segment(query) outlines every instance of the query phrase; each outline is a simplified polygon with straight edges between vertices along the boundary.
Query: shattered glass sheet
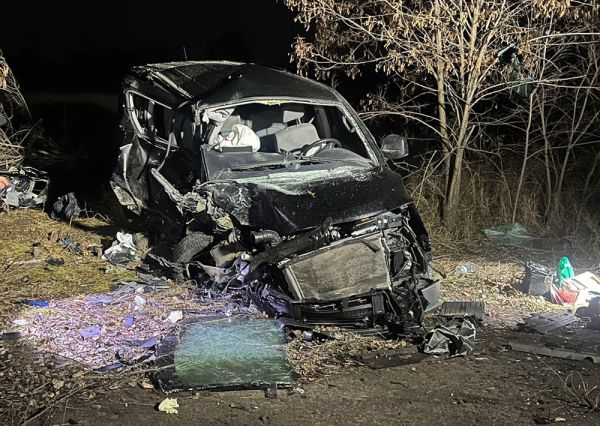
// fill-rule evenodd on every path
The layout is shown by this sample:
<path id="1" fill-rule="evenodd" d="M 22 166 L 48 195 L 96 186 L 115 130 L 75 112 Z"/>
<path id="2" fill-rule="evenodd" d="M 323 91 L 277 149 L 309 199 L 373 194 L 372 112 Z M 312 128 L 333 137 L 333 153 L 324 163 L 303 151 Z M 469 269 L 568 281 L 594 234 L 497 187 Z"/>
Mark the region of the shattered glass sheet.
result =
<path id="1" fill-rule="evenodd" d="M 106 294 L 49 301 L 48 307 L 24 307 L 19 318 L 12 323 L 23 339 L 32 343 L 38 351 L 49 353 L 80 363 L 90 368 L 101 370 L 113 368 L 153 358 L 156 346 L 164 336 L 169 336 L 174 328 L 173 312 L 180 312 L 184 317 L 214 315 L 221 313 L 236 312 L 238 306 L 225 298 L 201 300 L 191 297 L 185 288 L 175 287 L 161 292 L 144 293 L 131 288 L 127 291 L 121 290 Z"/>
<path id="2" fill-rule="evenodd" d="M 261 388 L 275 383 L 280 387 L 290 386 L 295 380 L 294 374 L 288 363 L 285 348 L 285 336 L 278 327 L 276 319 L 236 318 L 221 318 L 196 322 L 189 324 L 183 328 L 179 336 L 173 336 L 172 341 L 165 340 L 159 350 L 159 355 L 164 362 L 172 364 L 169 368 L 162 369 L 157 377 L 163 391 L 168 392 L 197 389 L 238 389 Z"/>

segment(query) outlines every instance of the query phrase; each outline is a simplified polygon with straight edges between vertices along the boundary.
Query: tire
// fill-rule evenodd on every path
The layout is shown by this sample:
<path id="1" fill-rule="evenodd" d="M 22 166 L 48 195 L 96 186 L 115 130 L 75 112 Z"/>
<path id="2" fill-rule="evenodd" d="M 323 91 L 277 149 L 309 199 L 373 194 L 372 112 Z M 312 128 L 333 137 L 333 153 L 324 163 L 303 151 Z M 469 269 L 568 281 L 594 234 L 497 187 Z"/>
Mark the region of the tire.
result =
<path id="1" fill-rule="evenodd" d="M 190 262 L 193 258 L 195 256 L 208 247 L 213 242 L 213 237 L 202 232 L 194 232 L 184 237 L 180 242 L 173 246 L 172 257 L 175 262 L 182 263 Z"/>

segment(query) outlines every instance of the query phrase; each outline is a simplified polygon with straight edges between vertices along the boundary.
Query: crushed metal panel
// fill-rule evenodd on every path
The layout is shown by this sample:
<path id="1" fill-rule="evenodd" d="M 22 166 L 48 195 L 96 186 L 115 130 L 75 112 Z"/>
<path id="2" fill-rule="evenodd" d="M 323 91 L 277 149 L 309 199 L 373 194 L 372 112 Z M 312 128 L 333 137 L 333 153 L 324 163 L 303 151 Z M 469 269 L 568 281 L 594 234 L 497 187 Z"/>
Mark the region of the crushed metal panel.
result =
<path id="1" fill-rule="evenodd" d="M 184 326 L 178 336 L 172 336 L 159 349 L 159 358 L 164 365 L 157 374 L 157 379 L 164 392 L 172 392 L 199 389 L 241 389 L 262 388 L 275 384 L 280 387 L 291 386 L 295 380 L 295 375 L 288 363 L 285 351 L 285 337 L 276 320 L 265 319 L 222 317 L 190 323 Z"/>
<path id="2" fill-rule="evenodd" d="M 465 318 L 470 317 L 474 318 L 478 321 L 483 321 L 485 318 L 485 303 L 483 302 L 448 301 L 442 303 L 438 316 L 453 318 Z"/>
<path id="3" fill-rule="evenodd" d="M 306 254 L 297 256 L 286 263 L 283 269 L 286 280 L 295 299 L 300 300 L 315 299 L 330 300 L 362 294 L 366 294 L 375 289 L 388 289 L 390 285 L 389 271 L 386 260 L 385 247 L 381 234 L 377 233 L 368 237 L 344 240 Z"/>
<path id="4" fill-rule="evenodd" d="M 579 321 L 578 317 L 572 314 L 565 312 L 543 312 L 545 313 L 536 314 L 526 319 L 523 325 L 524 328 L 539 332 L 545 334 L 551 331 L 570 324 Z"/>
<path id="5" fill-rule="evenodd" d="M 563 348 L 551 347 L 540 345 L 522 343 L 513 341 L 508 344 L 511 350 L 521 352 L 552 357 L 582 361 L 590 361 L 594 363 L 600 363 L 600 354 L 581 352 Z"/>

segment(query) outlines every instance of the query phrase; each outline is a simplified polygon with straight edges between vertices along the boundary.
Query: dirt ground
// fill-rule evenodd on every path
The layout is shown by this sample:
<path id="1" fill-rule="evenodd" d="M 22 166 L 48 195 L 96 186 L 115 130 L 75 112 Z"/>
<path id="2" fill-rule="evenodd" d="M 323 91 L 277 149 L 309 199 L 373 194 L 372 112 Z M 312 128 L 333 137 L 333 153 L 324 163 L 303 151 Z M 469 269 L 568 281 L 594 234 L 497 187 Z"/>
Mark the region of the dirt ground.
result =
<path id="1" fill-rule="evenodd" d="M 516 324 L 531 313 L 559 309 L 554 305 L 535 297 L 523 295 L 517 289 L 522 269 L 517 260 L 524 254 L 489 246 L 484 246 L 461 254 L 436 252 L 436 267 L 447 274 L 443 290 L 444 300 L 484 300 L 490 315 L 478 331 L 474 352 L 466 357 L 449 358 L 429 356 L 417 363 L 381 369 L 360 366 L 355 357 L 338 353 L 341 348 L 348 348 L 335 342 L 307 347 L 307 358 L 316 360 L 308 375 L 300 379 L 296 391 L 280 390 L 276 398 L 267 398 L 264 391 L 204 392 L 169 395 L 178 399 L 179 414 L 166 414 L 157 410 L 157 405 L 167 396 L 157 390 L 142 388 L 152 370 L 151 363 L 107 373 L 92 372 L 78 365 L 52 366 L 47 354 L 38 353 L 35 347 L 20 341 L 0 341 L 0 424 L 84 424 L 88 425 L 163 424 L 372 424 L 544 424 L 555 423 L 600 425 L 600 365 L 531 355 L 507 350 L 508 342 L 516 338 L 528 339 L 532 334 L 516 331 Z M 0 213 L 0 228 L 11 231 L 0 234 L 0 264 L 4 265 L 4 272 L 0 274 L 0 289 L 3 293 L 0 315 L 4 328 L 17 316 L 24 298 L 63 298 L 102 293 L 113 283 L 131 276 L 132 271 L 114 271 L 98 258 L 66 252 L 50 235 L 53 231 L 68 234 L 87 247 L 98 244 L 113 231 L 99 219 L 86 219 L 69 226 L 51 221 L 41 212 Z M 35 264 L 25 264 L 12 271 L 7 265 L 34 258 L 33 245 L 38 256 L 63 256 L 66 265 L 50 268 Z M 476 261 L 478 269 L 461 278 L 451 275 L 454 267 L 468 260 Z M 596 351 L 600 343 L 600 331 L 588 332 L 584 338 Z M 580 328 L 562 328 L 553 333 L 579 335 Z"/>
<path id="2" fill-rule="evenodd" d="M 264 392 L 258 391 L 203 393 L 192 395 L 178 395 L 179 415 L 169 415 L 156 411 L 155 406 L 165 397 L 158 391 L 145 391 L 138 387 L 128 387 L 100 397 L 84 407 L 73 401 L 56 410 L 49 422 L 54 424 L 77 423 L 96 425 L 112 425 L 135 424 L 142 420 L 150 424 L 266 424 L 285 425 L 291 422 L 298 424 L 400 424 L 414 425 L 465 424 L 542 424 L 558 422 L 595 425 L 600 424 L 600 413 L 578 406 L 559 378 L 575 370 L 588 385 L 600 381 L 600 366 L 520 354 L 504 351 L 499 345 L 506 336 L 494 330 L 485 330 L 480 335 L 476 352 L 473 356 L 449 359 L 430 357 L 420 363 L 391 368 L 374 370 L 364 367 L 346 369 L 332 376 L 303 384 L 304 395 L 292 394 L 282 390 L 278 399 L 266 398 Z"/>

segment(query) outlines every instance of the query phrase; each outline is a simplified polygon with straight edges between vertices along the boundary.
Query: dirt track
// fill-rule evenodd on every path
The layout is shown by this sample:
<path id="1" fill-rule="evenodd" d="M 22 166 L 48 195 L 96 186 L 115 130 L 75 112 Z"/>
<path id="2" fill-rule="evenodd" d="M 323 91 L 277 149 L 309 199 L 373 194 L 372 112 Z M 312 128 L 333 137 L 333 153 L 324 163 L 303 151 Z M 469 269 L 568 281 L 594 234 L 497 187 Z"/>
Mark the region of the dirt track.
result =
<path id="1" fill-rule="evenodd" d="M 467 358 L 449 359 L 430 357 L 418 364 L 375 370 L 364 367 L 349 369 L 337 375 L 301 385 L 306 392 L 302 396 L 281 391 L 278 399 L 268 399 L 263 392 L 257 391 L 188 394 L 177 396 L 180 407 L 178 415 L 170 415 L 156 411 L 155 406 L 165 397 L 160 392 L 143 390 L 138 387 L 128 387 L 100 397 L 84 406 L 73 400 L 63 408 L 57 410 L 49 423 L 60 424 L 74 421 L 92 425 L 154 424 L 275 424 L 279 425 L 300 424 L 417 424 L 427 425 L 448 424 L 533 424 L 541 422 L 577 424 L 596 425 L 600 423 L 600 414 L 574 404 L 574 398 L 562 384 L 558 376 L 565 377 L 571 371 L 577 371 L 588 384 L 600 382 L 600 366 L 503 351 L 500 346 L 508 335 L 485 329 L 480 335 L 475 354 Z"/>

